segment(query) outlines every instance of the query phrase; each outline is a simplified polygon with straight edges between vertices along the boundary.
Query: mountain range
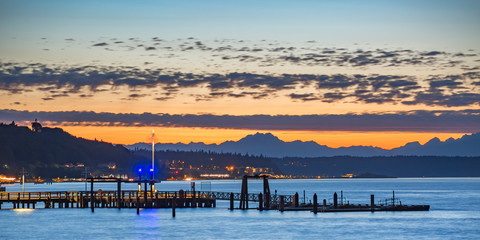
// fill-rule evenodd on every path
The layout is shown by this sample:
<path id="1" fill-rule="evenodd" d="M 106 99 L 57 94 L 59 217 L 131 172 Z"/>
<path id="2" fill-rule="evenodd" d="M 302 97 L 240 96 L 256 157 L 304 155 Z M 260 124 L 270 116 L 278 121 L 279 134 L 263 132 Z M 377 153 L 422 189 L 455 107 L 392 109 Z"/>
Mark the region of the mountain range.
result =
<path id="1" fill-rule="evenodd" d="M 411 143 L 399 148 L 390 150 L 362 146 L 342 148 L 331 148 L 312 142 L 293 141 L 285 142 L 270 134 L 256 133 L 240 140 L 208 145 L 202 143 L 180 144 L 156 144 L 158 154 L 155 154 L 159 179 L 182 176 L 197 176 L 206 172 L 226 172 L 226 166 L 236 166 L 238 176 L 244 173 L 243 168 L 268 168 L 276 174 L 296 176 L 340 176 L 347 173 L 371 173 L 389 176 L 404 177 L 480 177 L 479 133 L 464 136 L 459 139 L 451 139 L 443 142 L 435 138 L 425 144 Z M 84 176 L 85 166 L 93 176 L 126 174 L 137 177 L 137 168 L 150 168 L 151 160 L 150 145 L 145 143 L 129 146 L 130 149 L 146 149 L 137 151 L 129 151 L 123 146 L 100 141 L 83 139 L 73 136 L 59 128 L 31 128 L 21 126 L 0 124 L 0 174 L 16 176 L 25 169 L 29 179 L 41 176 L 43 178 L 72 177 L 76 178 Z M 184 169 L 173 172 L 172 168 L 175 159 L 176 165 L 174 169 Z"/>
<path id="2" fill-rule="evenodd" d="M 256 155 L 262 155 L 268 157 L 317 157 L 350 156 L 368 157 L 379 156 L 468 156 L 480 156 L 480 133 L 467 134 L 458 139 L 450 138 L 444 141 L 437 138 L 432 139 L 423 145 L 418 142 L 412 142 L 400 147 L 389 150 L 370 146 L 357 146 L 333 148 L 310 141 L 298 141 L 286 142 L 281 140 L 277 137 L 270 133 L 257 133 L 255 134 L 246 136 L 238 141 L 227 141 L 220 144 L 191 143 L 187 144 L 179 143 L 161 143 L 155 144 L 155 150 L 204 151 L 209 151 L 221 153 L 236 153 Z M 138 143 L 131 145 L 125 145 L 129 150 L 141 149 L 151 150 L 151 144 L 147 143 Z"/>

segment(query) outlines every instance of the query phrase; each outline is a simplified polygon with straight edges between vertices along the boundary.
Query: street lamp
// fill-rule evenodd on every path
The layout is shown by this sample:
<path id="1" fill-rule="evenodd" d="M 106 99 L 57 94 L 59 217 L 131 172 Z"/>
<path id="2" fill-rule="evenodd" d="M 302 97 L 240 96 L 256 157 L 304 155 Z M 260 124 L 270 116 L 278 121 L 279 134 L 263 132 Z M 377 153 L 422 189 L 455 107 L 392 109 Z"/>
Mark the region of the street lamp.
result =
<path id="1" fill-rule="evenodd" d="M 141 191 L 141 181 L 140 183 L 141 179 L 141 176 L 142 170 L 140 167 L 138 170 L 139 178 L 138 185 L 139 191 L 139 195 Z"/>

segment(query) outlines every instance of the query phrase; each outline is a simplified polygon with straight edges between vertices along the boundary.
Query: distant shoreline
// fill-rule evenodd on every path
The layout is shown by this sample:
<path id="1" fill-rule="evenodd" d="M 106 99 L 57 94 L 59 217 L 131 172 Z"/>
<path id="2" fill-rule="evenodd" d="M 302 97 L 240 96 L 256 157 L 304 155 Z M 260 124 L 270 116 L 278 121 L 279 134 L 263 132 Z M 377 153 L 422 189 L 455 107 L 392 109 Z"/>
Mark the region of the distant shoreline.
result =
<path id="1" fill-rule="evenodd" d="M 441 177 L 354 177 L 350 178 L 340 177 L 335 177 L 313 178 L 272 178 L 269 180 L 329 180 L 334 179 L 336 180 L 343 179 L 347 180 L 352 179 L 380 179 L 378 180 L 387 179 L 480 179 L 480 177 L 463 177 L 465 176 L 457 177 L 452 177 L 444 176 L 446 177 L 439 176 Z M 227 181 L 234 180 L 241 180 L 241 178 L 225 178 L 221 179 L 215 178 L 217 179 L 203 179 L 181 180 L 161 180 L 161 182 L 183 182 L 206 181 L 218 181 L 229 180 Z M 86 181 L 58 181 L 53 183 L 83 183 Z M 18 184 L 22 185 L 20 182 L 10 183 L 1 182 L 0 185 L 5 186 L 9 186 Z M 36 183 L 27 181 L 25 183 L 32 183 Z M 133 180 L 131 183 L 135 183 Z"/>

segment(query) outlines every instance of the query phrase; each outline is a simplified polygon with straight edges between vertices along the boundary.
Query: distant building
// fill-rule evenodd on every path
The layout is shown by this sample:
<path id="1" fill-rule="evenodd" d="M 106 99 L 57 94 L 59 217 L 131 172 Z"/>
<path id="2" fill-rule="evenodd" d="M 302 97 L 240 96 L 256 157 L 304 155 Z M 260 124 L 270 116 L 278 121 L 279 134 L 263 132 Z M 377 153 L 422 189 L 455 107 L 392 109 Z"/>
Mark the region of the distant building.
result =
<path id="1" fill-rule="evenodd" d="M 354 176 L 354 174 L 352 173 L 347 174 L 340 176 L 343 178 L 353 178 Z"/>
<path id="2" fill-rule="evenodd" d="M 41 132 L 42 126 L 37 120 L 36 118 L 35 120 L 32 124 L 32 131 L 37 132 Z"/>
<path id="3" fill-rule="evenodd" d="M 116 169 L 116 164 L 114 163 L 110 163 L 106 166 L 110 169 Z"/>

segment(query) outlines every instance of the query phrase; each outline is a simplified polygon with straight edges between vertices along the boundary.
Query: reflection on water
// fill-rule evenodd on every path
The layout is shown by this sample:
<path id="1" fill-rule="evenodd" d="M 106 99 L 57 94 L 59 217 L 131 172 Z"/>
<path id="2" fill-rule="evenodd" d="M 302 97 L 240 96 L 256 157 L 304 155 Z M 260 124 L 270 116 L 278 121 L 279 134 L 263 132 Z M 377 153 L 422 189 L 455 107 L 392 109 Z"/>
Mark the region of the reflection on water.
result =
<path id="1" fill-rule="evenodd" d="M 34 209 L 28 208 L 23 208 L 19 209 L 13 209 L 13 211 L 19 215 L 24 215 L 33 213 Z"/>

